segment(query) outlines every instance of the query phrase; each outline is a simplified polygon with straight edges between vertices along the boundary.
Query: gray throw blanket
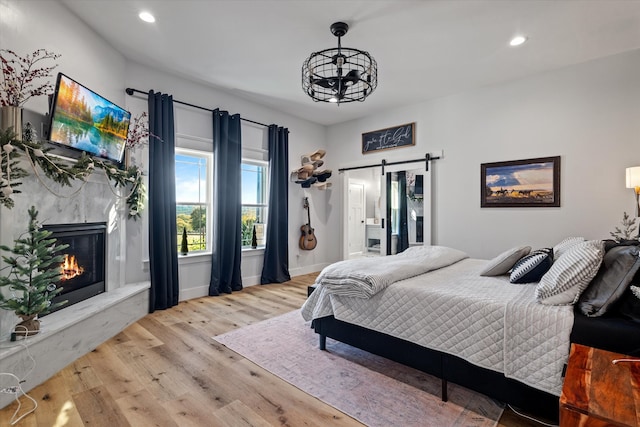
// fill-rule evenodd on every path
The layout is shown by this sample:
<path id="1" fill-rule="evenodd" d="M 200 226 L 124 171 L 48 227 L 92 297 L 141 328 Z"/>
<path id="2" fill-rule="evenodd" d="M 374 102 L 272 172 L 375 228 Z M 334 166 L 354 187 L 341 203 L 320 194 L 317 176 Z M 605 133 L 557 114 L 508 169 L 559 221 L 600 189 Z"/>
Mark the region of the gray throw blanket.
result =
<path id="1" fill-rule="evenodd" d="M 316 280 L 316 290 L 302 307 L 302 315 L 307 321 L 317 317 L 322 311 L 322 306 L 327 303 L 330 295 L 338 295 L 362 298 L 369 298 L 395 282 L 416 276 L 450 265 L 468 257 L 464 252 L 443 246 L 421 246 L 409 248 L 400 254 L 383 257 L 373 257 L 342 261 L 332 264 L 324 269 Z"/>

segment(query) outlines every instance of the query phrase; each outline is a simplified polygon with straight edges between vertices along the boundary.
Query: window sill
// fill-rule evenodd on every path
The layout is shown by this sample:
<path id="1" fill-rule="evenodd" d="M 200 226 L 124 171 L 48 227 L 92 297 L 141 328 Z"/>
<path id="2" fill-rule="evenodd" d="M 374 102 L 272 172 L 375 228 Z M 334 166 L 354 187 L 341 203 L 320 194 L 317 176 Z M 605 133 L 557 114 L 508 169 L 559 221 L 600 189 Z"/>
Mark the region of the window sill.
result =
<path id="1" fill-rule="evenodd" d="M 211 252 L 199 252 L 195 253 L 190 253 L 186 255 L 178 254 L 178 264 L 189 264 L 205 262 L 206 261 L 210 261 L 212 254 Z"/>
<path id="2" fill-rule="evenodd" d="M 259 247 L 255 249 L 251 248 L 243 248 L 242 251 L 242 255 L 243 257 L 247 257 L 260 256 L 264 254 L 265 247 Z"/>
<path id="3" fill-rule="evenodd" d="M 200 252 L 196 253 L 190 253 L 186 255 L 178 254 L 178 265 L 188 264 L 192 264 L 205 262 L 209 262 L 211 258 L 212 254 L 211 252 Z M 242 257 L 249 257 L 262 256 L 264 253 L 265 247 L 259 247 L 255 249 L 249 248 L 242 249 Z M 149 266 L 149 259 L 143 261 L 143 268 L 148 272 Z"/>

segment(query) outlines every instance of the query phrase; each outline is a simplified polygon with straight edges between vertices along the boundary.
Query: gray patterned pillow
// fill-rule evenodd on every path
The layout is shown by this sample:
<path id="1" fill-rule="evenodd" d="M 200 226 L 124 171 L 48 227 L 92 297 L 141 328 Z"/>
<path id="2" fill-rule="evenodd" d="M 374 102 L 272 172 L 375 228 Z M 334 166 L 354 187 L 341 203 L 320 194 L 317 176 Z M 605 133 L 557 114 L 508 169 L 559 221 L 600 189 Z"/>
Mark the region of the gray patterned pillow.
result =
<path id="1" fill-rule="evenodd" d="M 561 255 L 573 246 L 580 243 L 585 242 L 585 238 L 581 237 L 569 237 L 564 239 L 559 243 L 553 247 L 554 253 L 554 259 L 558 259 Z"/>
<path id="2" fill-rule="evenodd" d="M 518 260 L 529 254 L 531 250 L 531 246 L 521 246 L 519 247 L 515 247 L 503 252 L 488 262 L 488 263 L 480 273 L 481 276 L 497 276 L 507 274 Z"/>
<path id="3" fill-rule="evenodd" d="M 535 295 L 538 302 L 548 305 L 572 305 L 577 301 L 580 295 L 597 273 L 604 257 L 604 241 L 597 240 L 583 242 L 572 246 L 557 259 L 549 270 L 542 278 L 536 288 Z"/>

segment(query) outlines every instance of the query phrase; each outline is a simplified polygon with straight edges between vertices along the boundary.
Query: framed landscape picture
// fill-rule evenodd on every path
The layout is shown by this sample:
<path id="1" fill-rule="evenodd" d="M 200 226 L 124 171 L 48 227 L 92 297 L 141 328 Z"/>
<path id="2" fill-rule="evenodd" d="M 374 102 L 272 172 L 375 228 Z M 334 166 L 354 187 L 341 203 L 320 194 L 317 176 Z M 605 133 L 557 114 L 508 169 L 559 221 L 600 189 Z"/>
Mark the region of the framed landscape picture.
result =
<path id="1" fill-rule="evenodd" d="M 550 157 L 489 163 L 481 163 L 481 207 L 560 207 L 560 156 Z"/>

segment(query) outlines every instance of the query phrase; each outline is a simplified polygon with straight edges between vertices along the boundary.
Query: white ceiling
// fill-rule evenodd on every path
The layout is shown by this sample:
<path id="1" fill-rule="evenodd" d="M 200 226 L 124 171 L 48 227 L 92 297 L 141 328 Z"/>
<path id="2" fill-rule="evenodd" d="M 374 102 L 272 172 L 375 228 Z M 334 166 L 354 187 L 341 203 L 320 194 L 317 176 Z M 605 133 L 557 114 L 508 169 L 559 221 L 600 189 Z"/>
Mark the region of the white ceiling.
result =
<path id="1" fill-rule="evenodd" d="M 634 49 L 640 48 L 640 0 L 630 0 L 349 0 L 60 0 L 127 58 L 231 93 L 254 102 L 322 124 L 329 125 L 369 115 L 389 108 L 470 90 Z M 301 65 L 310 53 L 337 46 L 337 41 L 328 28 L 335 21 L 345 21 L 351 27 L 342 40 L 343 46 L 366 50 L 376 59 L 379 69 L 378 89 L 366 101 L 339 105 L 313 102 L 301 89 Z M 526 34 L 530 40 L 519 48 L 508 47 L 508 42 L 515 34 Z M 156 16 L 156 24 L 143 23 L 137 16 L 140 10 L 148 10 Z"/>

